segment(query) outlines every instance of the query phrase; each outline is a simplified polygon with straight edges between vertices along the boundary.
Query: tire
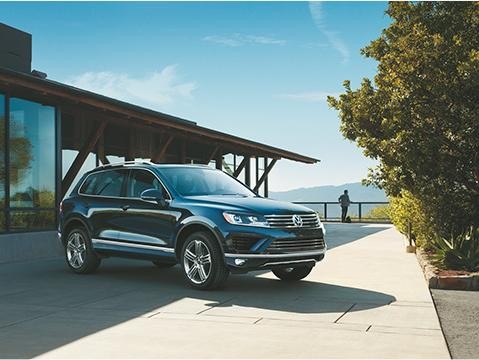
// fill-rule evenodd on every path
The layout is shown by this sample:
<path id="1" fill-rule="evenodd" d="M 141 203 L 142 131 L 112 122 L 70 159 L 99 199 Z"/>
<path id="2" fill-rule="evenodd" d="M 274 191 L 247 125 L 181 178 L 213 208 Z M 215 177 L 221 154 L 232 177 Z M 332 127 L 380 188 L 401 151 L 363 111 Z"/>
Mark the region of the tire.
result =
<path id="1" fill-rule="evenodd" d="M 163 269 L 172 267 L 176 265 L 176 263 L 169 263 L 157 261 L 152 261 L 153 264 L 157 267 Z"/>
<path id="2" fill-rule="evenodd" d="M 95 253 L 92 247 L 90 238 L 85 229 L 80 227 L 72 229 L 68 235 L 65 245 L 65 256 L 67 264 L 72 271 L 79 274 L 85 274 L 92 273 L 97 270 L 101 262 L 101 260 Z"/>
<path id="3" fill-rule="evenodd" d="M 282 280 L 287 281 L 298 281 L 304 278 L 309 275 L 313 268 L 314 267 L 306 266 L 299 266 L 301 267 L 284 268 L 272 270 L 275 276 Z"/>
<path id="4" fill-rule="evenodd" d="M 206 290 L 212 290 L 221 287 L 225 282 L 229 275 L 229 271 L 224 263 L 223 253 L 217 241 L 209 234 L 205 232 L 195 232 L 186 239 L 181 250 L 180 261 L 184 276 L 189 285 L 197 289 Z"/>

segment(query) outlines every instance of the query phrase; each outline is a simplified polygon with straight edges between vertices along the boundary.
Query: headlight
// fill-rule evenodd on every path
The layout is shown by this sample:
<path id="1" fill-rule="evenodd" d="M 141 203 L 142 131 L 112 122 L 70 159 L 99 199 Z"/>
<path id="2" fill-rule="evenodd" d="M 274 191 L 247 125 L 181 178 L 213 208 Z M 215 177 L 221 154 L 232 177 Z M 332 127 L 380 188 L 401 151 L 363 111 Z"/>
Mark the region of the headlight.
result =
<path id="1" fill-rule="evenodd" d="M 263 227 L 269 227 L 267 220 L 263 216 L 259 215 L 248 214 L 236 213 L 224 212 L 223 215 L 226 221 L 231 224 L 238 225 L 254 226 Z"/>

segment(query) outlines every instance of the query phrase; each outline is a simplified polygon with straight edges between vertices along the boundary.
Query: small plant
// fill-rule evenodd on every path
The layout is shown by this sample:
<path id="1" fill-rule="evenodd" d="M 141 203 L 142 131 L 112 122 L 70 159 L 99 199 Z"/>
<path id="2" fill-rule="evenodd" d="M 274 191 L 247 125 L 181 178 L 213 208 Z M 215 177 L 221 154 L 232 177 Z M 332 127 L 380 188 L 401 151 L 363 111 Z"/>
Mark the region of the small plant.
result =
<path id="1" fill-rule="evenodd" d="M 438 237 L 433 241 L 432 246 L 435 251 L 433 258 L 437 265 L 446 269 L 456 270 L 477 271 L 479 270 L 479 227 L 470 227 L 469 229 L 455 236 L 451 235 L 450 240 L 443 237 Z"/>

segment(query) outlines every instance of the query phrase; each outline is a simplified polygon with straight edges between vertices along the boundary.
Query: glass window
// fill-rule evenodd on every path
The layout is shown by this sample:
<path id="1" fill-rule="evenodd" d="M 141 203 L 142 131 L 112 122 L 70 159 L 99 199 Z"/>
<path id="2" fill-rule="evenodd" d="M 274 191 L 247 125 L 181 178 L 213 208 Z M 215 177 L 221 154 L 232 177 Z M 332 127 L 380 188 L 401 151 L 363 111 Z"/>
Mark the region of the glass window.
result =
<path id="1" fill-rule="evenodd" d="M 38 210 L 34 211 L 30 210 L 25 211 L 21 211 L 12 210 L 10 214 L 10 231 L 26 230 L 30 231 L 43 229 L 54 228 L 55 222 L 55 210 Z"/>
<path id="2" fill-rule="evenodd" d="M 5 157 L 5 99 L 4 95 L 0 94 L 0 231 L 5 231 L 5 212 L 4 214 L 5 206 L 5 179 L 6 175 L 5 162 L 4 163 Z"/>
<path id="3" fill-rule="evenodd" d="M 128 187 L 127 196 L 130 197 L 139 198 L 142 192 L 146 190 L 154 188 L 157 189 L 162 190 L 165 197 L 167 196 L 161 184 L 158 180 L 150 171 L 144 170 L 132 170 L 131 176 Z"/>
<path id="4" fill-rule="evenodd" d="M 5 157 L 5 144 L 4 140 L 5 136 L 5 97 L 0 93 L 0 203 L 2 210 L 5 203 L 5 165 L 4 161 Z"/>
<path id="5" fill-rule="evenodd" d="M 184 167 L 166 167 L 159 170 L 164 177 L 174 188 L 180 195 L 185 196 L 216 195 L 256 196 L 256 194 L 236 180 L 221 171 L 206 168 Z"/>
<path id="6" fill-rule="evenodd" d="M 10 133 L 9 140 L 10 152 L 9 156 L 10 162 L 10 208 L 16 208 L 55 207 L 55 111 L 54 107 L 16 98 L 10 98 L 10 121 L 9 125 Z M 13 227 L 13 217 L 11 222 Z"/>
<path id="7" fill-rule="evenodd" d="M 122 190 L 123 184 L 125 180 L 127 172 L 124 170 L 110 170 L 108 171 L 103 171 L 89 175 L 86 180 L 83 184 L 80 189 L 80 193 L 88 195 L 93 195 L 109 197 L 120 197 L 122 194 Z"/>

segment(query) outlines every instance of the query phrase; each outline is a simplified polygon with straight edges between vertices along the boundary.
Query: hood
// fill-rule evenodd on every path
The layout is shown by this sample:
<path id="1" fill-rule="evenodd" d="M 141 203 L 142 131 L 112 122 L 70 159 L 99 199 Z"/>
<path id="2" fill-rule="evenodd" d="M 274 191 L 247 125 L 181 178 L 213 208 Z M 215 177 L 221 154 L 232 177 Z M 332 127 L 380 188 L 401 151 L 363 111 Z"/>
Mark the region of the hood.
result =
<path id="1" fill-rule="evenodd" d="M 221 196 L 208 195 L 204 196 L 185 197 L 184 199 L 196 205 L 200 205 L 217 208 L 224 211 L 238 211 L 255 213 L 264 215 L 275 214 L 281 215 L 312 213 L 314 211 L 306 207 L 288 202 L 279 201 L 260 197 L 247 197 L 231 195 L 232 196 Z"/>

